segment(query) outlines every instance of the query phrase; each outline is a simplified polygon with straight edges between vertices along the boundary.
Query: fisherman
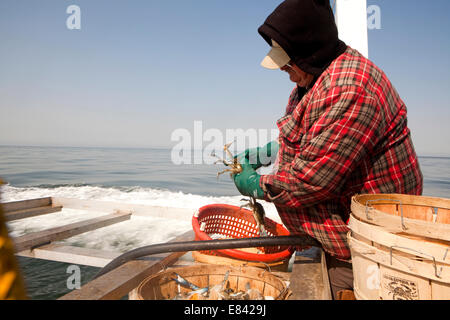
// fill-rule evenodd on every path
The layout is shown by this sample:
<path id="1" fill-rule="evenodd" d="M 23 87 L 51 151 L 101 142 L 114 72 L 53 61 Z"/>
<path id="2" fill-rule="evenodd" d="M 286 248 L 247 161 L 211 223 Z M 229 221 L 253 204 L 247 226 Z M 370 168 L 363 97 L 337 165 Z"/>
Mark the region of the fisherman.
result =
<path id="1" fill-rule="evenodd" d="M 354 194 L 377 193 L 422 194 L 423 178 L 407 124 L 407 112 L 406 107 L 384 72 L 354 49 L 340 40 L 329 0 L 286 0 L 277 7 L 257 31 L 272 48 L 262 62 L 262 66 L 269 69 L 279 69 L 288 73 L 290 80 L 296 84 L 290 96 L 284 116 L 277 121 L 279 139 L 259 148 L 249 149 L 237 156 L 244 170 L 233 177 L 237 189 L 244 195 L 273 202 L 284 224 L 293 235 L 310 235 L 320 242 L 325 252 L 332 293 L 335 300 L 344 292 L 353 291 L 353 276 L 350 252 L 347 237 L 351 198 Z M 255 170 L 276 160 L 274 174 L 261 175 Z"/>

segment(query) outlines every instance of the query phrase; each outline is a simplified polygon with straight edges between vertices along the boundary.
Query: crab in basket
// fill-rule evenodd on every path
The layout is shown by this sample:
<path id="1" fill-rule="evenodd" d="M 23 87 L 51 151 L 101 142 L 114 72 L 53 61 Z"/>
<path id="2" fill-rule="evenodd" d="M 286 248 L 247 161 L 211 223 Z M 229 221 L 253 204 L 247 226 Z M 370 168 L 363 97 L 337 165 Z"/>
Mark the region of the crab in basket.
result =
<path id="1" fill-rule="evenodd" d="M 269 296 L 264 296 L 257 290 L 251 288 L 249 282 L 246 283 L 245 290 L 234 290 L 229 287 L 228 277 L 230 272 L 228 270 L 224 276 L 223 280 L 219 284 L 208 287 L 201 288 L 185 279 L 178 274 L 174 273 L 175 277 L 171 278 L 179 285 L 177 295 L 171 299 L 173 300 L 273 300 L 273 297 Z M 192 290 L 192 291 L 186 293 L 180 291 L 180 286 Z"/>

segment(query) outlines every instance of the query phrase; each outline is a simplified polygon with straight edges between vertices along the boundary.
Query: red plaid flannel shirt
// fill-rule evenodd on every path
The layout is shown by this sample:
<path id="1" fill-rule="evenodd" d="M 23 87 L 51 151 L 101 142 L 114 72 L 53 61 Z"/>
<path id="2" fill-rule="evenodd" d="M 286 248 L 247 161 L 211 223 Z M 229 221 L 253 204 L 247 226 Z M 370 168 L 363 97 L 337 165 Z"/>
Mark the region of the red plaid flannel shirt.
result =
<path id="1" fill-rule="evenodd" d="M 278 161 L 278 173 L 271 175 L 263 175 L 260 184 L 265 193 L 265 199 L 274 203 L 283 222 L 292 234 L 307 234 L 315 238 L 322 244 L 325 251 L 342 260 L 348 260 L 351 256 L 347 241 L 348 223 L 351 198 L 354 194 L 373 193 L 393 193 L 422 195 L 423 178 L 407 124 L 407 111 L 404 103 L 384 73 L 371 62 L 349 46 L 321 75 L 310 90 L 301 98 L 297 88 L 293 90 L 288 103 L 286 115 L 276 122 L 280 131 Z M 281 193 L 271 197 L 268 191 L 268 185 L 281 189 Z"/>

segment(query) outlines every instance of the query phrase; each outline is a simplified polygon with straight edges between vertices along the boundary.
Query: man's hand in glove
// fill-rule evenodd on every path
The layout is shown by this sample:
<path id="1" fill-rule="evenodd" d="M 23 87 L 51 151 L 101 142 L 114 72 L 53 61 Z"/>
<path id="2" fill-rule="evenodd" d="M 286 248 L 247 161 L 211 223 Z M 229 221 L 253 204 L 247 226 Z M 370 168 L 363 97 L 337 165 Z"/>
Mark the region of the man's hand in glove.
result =
<path id="1" fill-rule="evenodd" d="M 260 186 L 260 180 L 261 176 L 257 173 L 251 164 L 247 162 L 241 163 L 242 168 L 242 172 L 233 176 L 234 182 L 237 188 L 242 195 L 252 197 L 256 199 L 264 199 L 264 192 Z"/>
<path id="2" fill-rule="evenodd" d="M 246 164 L 244 163 L 250 164 L 253 169 L 256 170 L 263 166 L 269 166 L 276 158 L 278 151 L 279 147 L 278 142 L 273 141 L 262 147 L 253 148 L 245 150 L 244 152 L 236 156 L 236 157 L 241 164 Z"/>

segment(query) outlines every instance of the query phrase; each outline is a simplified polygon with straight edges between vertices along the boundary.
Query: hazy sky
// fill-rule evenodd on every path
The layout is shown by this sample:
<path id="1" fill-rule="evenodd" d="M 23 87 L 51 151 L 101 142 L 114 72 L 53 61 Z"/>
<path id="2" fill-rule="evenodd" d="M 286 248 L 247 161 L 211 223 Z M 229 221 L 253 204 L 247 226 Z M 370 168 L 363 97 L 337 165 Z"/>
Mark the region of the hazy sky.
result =
<path id="1" fill-rule="evenodd" d="M 194 121 L 203 121 L 203 129 L 216 128 L 220 130 L 240 128 L 273 129 L 276 120 L 282 116 L 293 85 L 284 72 L 264 70 L 259 64 L 269 48 L 256 31 L 281 0 L 133 0 L 127 1 L 93 0 L 1 0 L 0 6 L 0 145 L 100 146 L 135 147 L 171 146 L 171 133 L 180 127 L 192 131 Z M 369 30 L 369 56 L 389 77 L 408 107 L 409 123 L 418 154 L 450 154 L 450 107 L 450 36 L 450 0 L 368 0 L 368 5 L 378 5 L 381 9 L 381 30 Z M 68 30 L 66 8 L 73 4 L 81 7 L 81 30 Z"/>

